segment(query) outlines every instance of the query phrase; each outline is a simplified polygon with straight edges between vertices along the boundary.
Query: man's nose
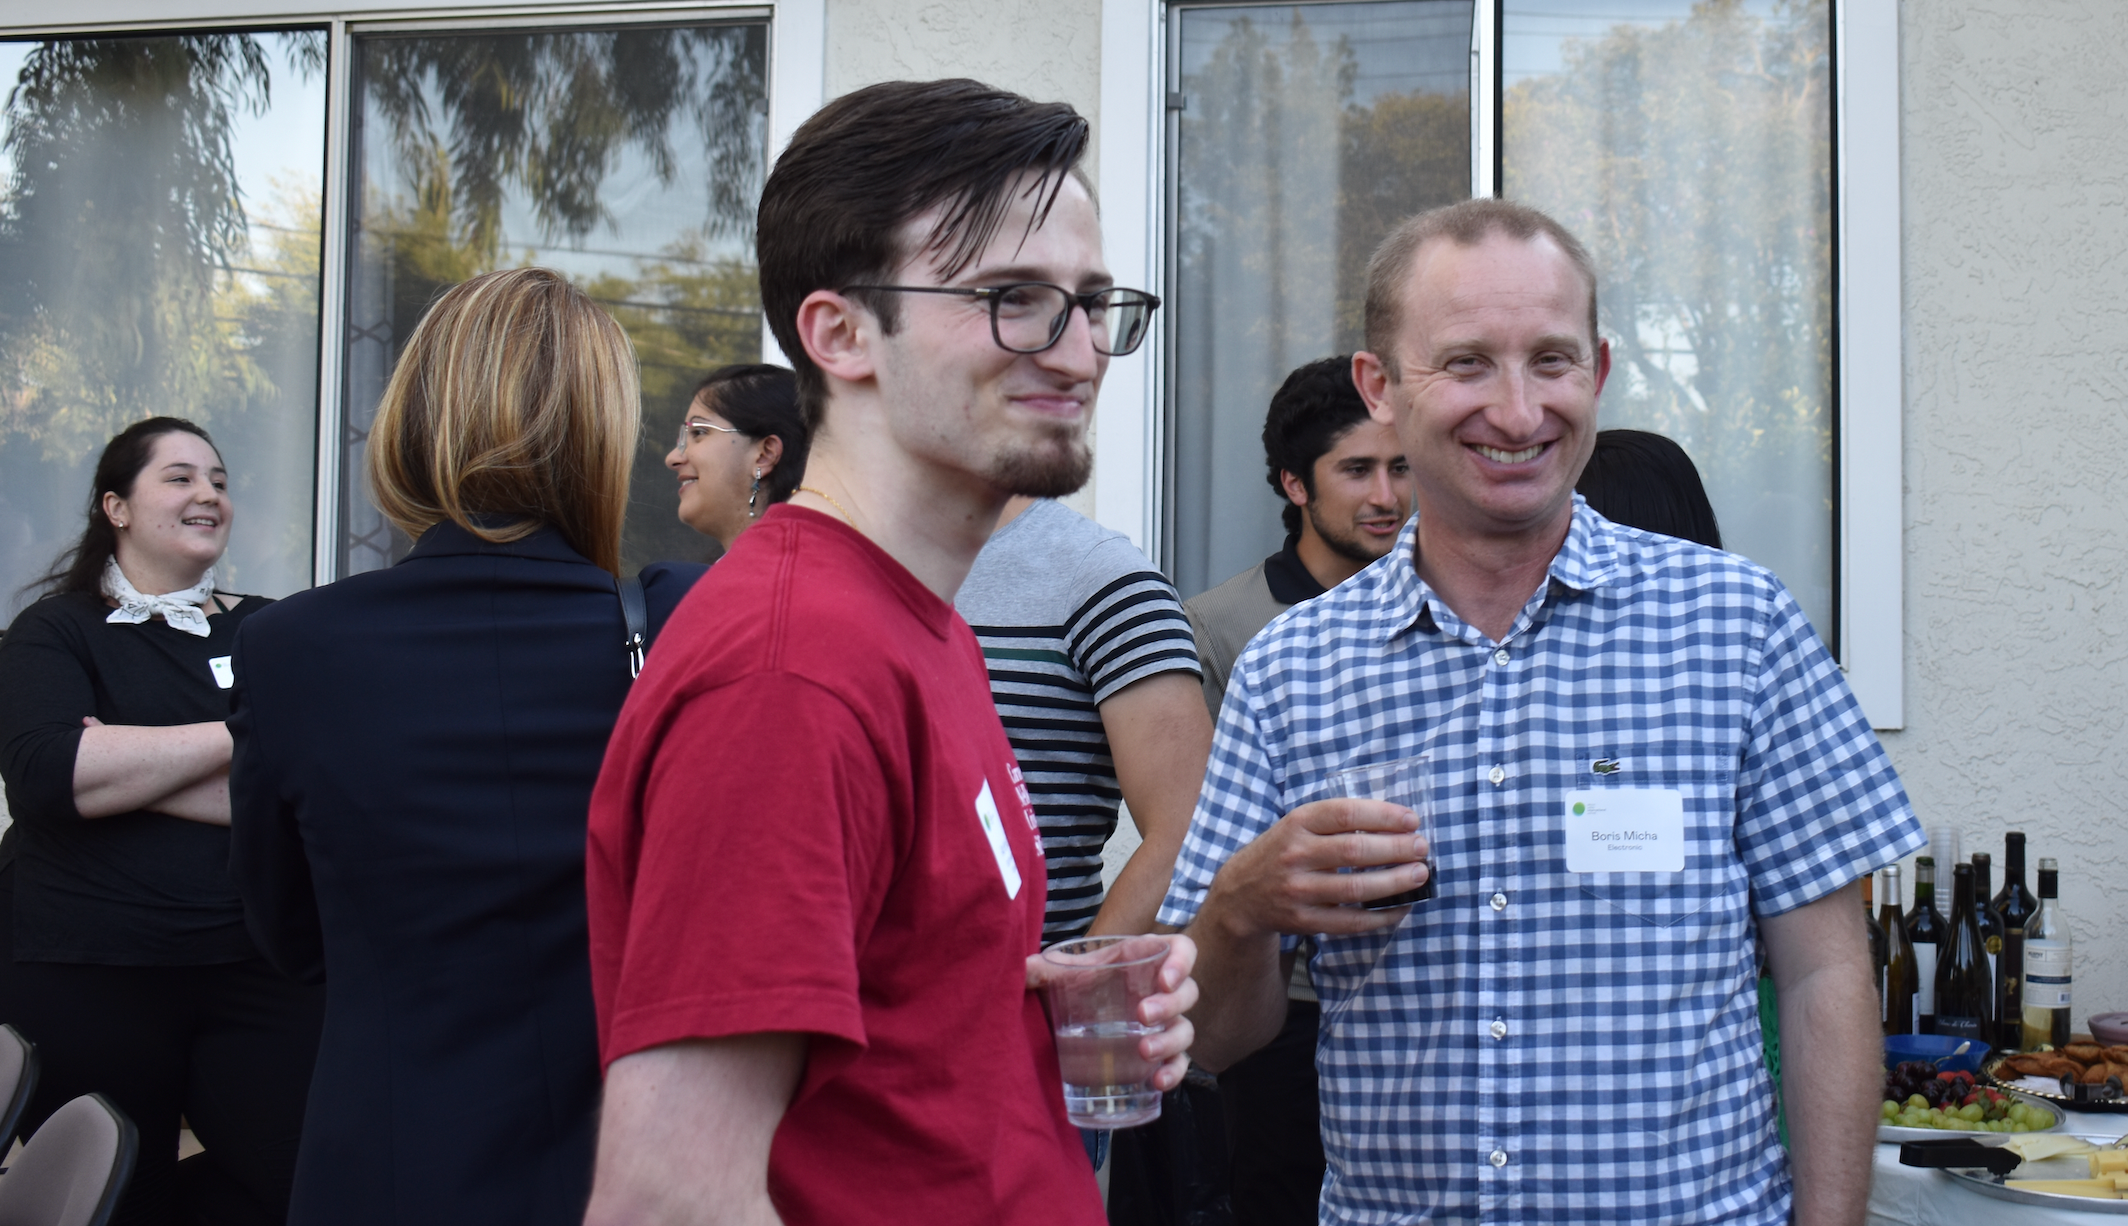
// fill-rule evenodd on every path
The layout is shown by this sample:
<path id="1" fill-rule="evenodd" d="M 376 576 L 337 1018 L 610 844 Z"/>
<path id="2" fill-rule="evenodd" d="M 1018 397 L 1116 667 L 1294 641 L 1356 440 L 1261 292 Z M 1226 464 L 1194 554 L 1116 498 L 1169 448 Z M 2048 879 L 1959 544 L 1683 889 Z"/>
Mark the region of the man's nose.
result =
<path id="1" fill-rule="evenodd" d="M 1090 382 L 1100 375 L 1105 358 L 1094 349 L 1091 320 L 1084 307 L 1075 301 L 1067 311 L 1063 333 L 1052 346 L 1033 356 L 1039 365 L 1060 375 L 1068 376 L 1076 382 Z"/>
<path id="2" fill-rule="evenodd" d="M 1543 421 L 1543 411 L 1534 394 L 1528 373 L 1516 366 L 1502 371 L 1500 393 L 1493 408 L 1487 415 L 1488 421 L 1510 439 L 1526 438 L 1535 433 Z"/>

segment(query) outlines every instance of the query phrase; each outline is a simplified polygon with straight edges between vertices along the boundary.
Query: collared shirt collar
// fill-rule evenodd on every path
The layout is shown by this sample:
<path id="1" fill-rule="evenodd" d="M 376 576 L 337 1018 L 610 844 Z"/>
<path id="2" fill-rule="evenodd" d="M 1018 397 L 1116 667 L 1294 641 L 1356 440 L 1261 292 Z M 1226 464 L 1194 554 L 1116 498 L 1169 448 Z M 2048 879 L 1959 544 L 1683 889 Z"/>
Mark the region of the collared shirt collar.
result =
<path id="1" fill-rule="evenodd" d="M 1300 534 L 1296 532 L 1288 535 L 1281 551 L 1266 558 L 1262 568 L 1266 585 L 1275 600 L 1288 605 L 1297 604 L 1324 594 L 1327 590 L 1308 569 L 1297 553 Z"/>
<path id="2" fill-rule="evenodd" d="M 518 540 L 499 543 L 484 540 L 453 521 L 446 520 L 427 529 L 401 561 L 434 557 L 474 555 L 501 555 L 590 565 L 588 560 L 569 544 L 557 528 L 550 524 L 542 524 L 530 534 Z"/>
<path id="3" fill-rule="evenodd" d="M 1410 629 L 1430 633 L 1442 632 L 1474 641 L 1484 636 L 1464 623 L 1417 573 L 1415 562 L 1419 516 L 1415 513 L 1402 529 L 1391 552 L 1364 571 L 1380 590 L 1377 597 L 1384 616 L 1378 629 L 1385 644 Z M 1530 597 L 1507 638 L 1519 637 L 1539 622 L 1552 601 L 1569 593 L 1578 594 L 1600 589 L 1614 578 L 1620 562 L 1614 526 L 1591 509 L 1581 495 L 1575 492 L 1569 533 L 1547 568 L 1547 582 Z"/>

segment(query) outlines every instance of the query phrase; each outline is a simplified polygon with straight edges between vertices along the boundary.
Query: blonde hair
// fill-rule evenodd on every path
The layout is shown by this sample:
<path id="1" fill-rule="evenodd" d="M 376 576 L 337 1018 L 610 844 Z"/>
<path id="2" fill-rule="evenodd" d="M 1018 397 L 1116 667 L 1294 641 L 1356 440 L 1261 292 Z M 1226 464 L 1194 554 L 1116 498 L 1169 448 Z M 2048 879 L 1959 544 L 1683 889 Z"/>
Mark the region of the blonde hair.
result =
<path id="1" fill-rule="evenodd" d="M 639 423 L 639 381 L 633 346 L 612 318 L 560 275 L 540 267 L 486 273 L 452 288 L 433 305 L 412 333 L 386 388 L 367 441 L 368 481 L 376 507 L 393 524 L 413 538 L 446 519 L 489 543 L 510 543 L 550 524 L 593 564 L 618 575 L 622 523 Z"/>

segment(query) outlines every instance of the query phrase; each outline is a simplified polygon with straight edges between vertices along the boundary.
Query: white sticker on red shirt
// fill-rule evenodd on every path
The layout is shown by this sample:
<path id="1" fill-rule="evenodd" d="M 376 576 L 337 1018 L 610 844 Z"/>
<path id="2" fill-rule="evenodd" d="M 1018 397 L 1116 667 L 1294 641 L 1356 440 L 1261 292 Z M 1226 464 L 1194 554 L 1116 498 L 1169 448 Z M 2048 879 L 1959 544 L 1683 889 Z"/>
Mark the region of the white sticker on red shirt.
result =
<path id="1" fill-rule="evenodd" d="M 1015 899 L 1023 884 L 1003 826 L 1000 812 L 995 801 L 987 778 L 974 801 L 975 811 L 992 851 L 1009 898 Z"/>

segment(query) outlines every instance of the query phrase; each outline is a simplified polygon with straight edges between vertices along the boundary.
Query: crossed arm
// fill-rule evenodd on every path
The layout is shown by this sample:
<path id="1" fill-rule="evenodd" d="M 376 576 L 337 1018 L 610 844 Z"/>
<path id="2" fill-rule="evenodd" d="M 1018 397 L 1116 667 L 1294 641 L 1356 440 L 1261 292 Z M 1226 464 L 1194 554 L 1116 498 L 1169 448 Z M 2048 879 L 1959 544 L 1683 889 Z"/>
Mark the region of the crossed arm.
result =
<path id="1" fill-rule="evenodd" d="M 223 722 L 156 727 L 106 724 L 87 716 L 74 763 L 73 788 L 75 807 L 82 818 L 100 818 L 144 809 L 204 823 L 227 826 L 230 821 L 228 778 L 232 741 Z"/>

